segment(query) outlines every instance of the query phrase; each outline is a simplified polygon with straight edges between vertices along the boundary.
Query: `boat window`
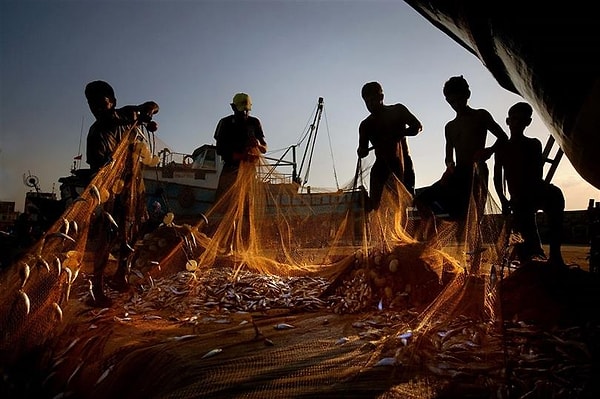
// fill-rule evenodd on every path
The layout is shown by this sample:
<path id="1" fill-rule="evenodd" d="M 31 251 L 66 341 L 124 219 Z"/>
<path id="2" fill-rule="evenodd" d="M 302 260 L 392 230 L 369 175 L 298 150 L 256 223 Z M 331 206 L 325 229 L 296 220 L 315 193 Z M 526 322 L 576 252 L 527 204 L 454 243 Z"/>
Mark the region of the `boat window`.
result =
<path id="1" fill-rule="evenodd" d="M 209 169 L 216 170 L 216 150 L 212 149 L 204 149 L 202 152 L 198 151 L 196 157 L 195 155 L 194 161 L 193 168 L 198 169 Z"/>
<path id="2" fill-rule="evenodd" d="M 215 168 L 216 164 L 216 151 L 214 150 L 207 150 L 206 153 L 204 164 L 205 167 L 210 168 Z"/>

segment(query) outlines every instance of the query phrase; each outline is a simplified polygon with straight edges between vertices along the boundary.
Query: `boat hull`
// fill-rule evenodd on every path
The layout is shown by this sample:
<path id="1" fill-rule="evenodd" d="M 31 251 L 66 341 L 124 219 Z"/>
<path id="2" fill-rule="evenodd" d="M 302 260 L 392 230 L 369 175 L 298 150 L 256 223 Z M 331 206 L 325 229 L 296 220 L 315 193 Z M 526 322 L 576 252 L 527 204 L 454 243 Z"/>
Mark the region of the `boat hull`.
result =
<path id="1" fill-rule="evenodd" d="M 156 202 L 160 203 L 163 210 L 167 212 L 171 212 L 179 218 L 196 218 L 201 214 L 206 214 L 214 202 L 216 189 L 209 187 L 202 187 L 194 186 L 173 182 L 145 179 L 144 183 L 145 185 L 148 209 L 152 209 L 152 205 Z"/>
<path id="2" fill-rule="evenodd" d="M 596 188 L 600 188 L 600 170 L 597 159 L 600 149 L 600 31 L 595 12 L 584 4 L 570 6 L 560 2 L 545 2 L 537 8 L 517 0 L 489 1 L 466 0 L 458 1 L 434 0 L 404 0 L 435 26 L 480 59 L 502 87 L 521 96 L 534 107 L 573 166 L 582 177 Z"/>

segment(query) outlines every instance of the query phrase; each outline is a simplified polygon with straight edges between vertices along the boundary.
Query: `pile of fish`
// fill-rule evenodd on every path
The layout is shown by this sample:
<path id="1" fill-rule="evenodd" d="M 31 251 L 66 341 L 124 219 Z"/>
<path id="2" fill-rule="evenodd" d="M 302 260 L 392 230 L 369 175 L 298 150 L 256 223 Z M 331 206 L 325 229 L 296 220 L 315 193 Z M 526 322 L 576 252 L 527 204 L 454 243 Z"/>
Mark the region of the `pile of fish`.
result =
<path id="1" fill-rule="evenodd" d="M 499 398 L 518 397 L 537 397 L 560 398 L 584 397 L 589 390 L 594 371 L 593 355 L 600 337 L 600 326 L 583 326 L 557 327 L 549 331 L 521 321 L 477 320 L 462 315 L 424 327 L 419 325 L 420 315 L 412 309 L 380 309 L 370 296 L 374 291 L 365 291 L 360 295 L 352 292 L 348 285 L 340 286 L 339 292 L 346 292 L 346 295 L 321 296 L 330 283 L 325 279 L 312 277 L 283 277 L 259 275 L 251 272 L 241 272 L 232 282 L 230 269 L 214 268 L 199 275 L 184 270 L 170 277 L 152 279 L 140 274 L 133 279 L 138 288 L 122 304 L 124 317 L 110 318 L 107 322 L 131 322 L 135 316 L 147 320 L 159 319 L 168 313 L 171 321 L 192 325 L 209 323 L 231 324 L 233 313 L 283 309 L 307 312 L 320 311 L 328 312 L 361 311 L 352 325 L 355 332 L 353 336 L 333 337 L 339 345 L 358 339 L 372 344 L 379 354 L 371 366 L 376 367 L 389 367 L 401 372 L 415 372 L 419 375 L 430 375 L 439 387 L 466 392 L 490 393 Z M 87 293 L 81 290 L 80 298 L 85 301 Z M 370 308 L 361 307 L 358 303 L 370 303 Z"/>

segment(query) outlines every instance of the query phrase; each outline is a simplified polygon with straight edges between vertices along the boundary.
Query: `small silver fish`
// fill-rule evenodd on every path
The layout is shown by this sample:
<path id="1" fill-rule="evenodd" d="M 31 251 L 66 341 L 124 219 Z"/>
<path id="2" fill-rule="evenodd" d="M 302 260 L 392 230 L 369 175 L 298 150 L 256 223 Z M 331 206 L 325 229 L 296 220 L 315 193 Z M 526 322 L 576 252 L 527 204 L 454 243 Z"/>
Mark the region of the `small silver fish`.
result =
<path id="1" fill-rule="evenodd" d="M 96 385 L 97 385 L 105 379 L 112 370 L 114 366 L 115 365 L 112 365 L 106 369 L 98 379 L 95 384 Z"/>
<path id="2" fill-rule="evenodd" d="M 168 338 L 168 340 L 177 341 L 181 341 L 186 340 L 197 337 L 197 335 L 193 334 L 187 334 L 189 335 L 177 336 Z"/>
<path id="3" fill-rule="evenodd" d="M 73 340 L 65 350 L 59 355 L 58 356 L 59 358 L 63 358 L 69 351 L 75 347 L 75 345 L 82 339 L 79 337 L 77 337 L 73 339 Z"/>
<path id="4" fill-rule="evenodd" d="M 62 265 L 61 261 L 59 257 L 55 257 L 55 262 L 57 270 L 58 275 L 60 275 L 62 269 Z"/>
<path id="5" fill-rule="evenodd" d="M 26 311 L 26 315 L 29 314 L 31 305 L 30 300 L 28 296 L 23 290 L 19 290 L 19 294 L 23 301 L 25 305 Z"/>
<path id="6" fill-rule="evenodd" d="M 43 257 L 39 256 L 37 260 L 38 260 L 38 263 L 43 265 L 45 267 L 48 272 L 50 272 L 50 267 L 48 263 Z"/>
<path id="7" fill-rule="evenodd" d="M 408 339 L 412 337 L 413 335 L 413 334 L 411 330 L 407 330 L 406 332 L 400 334 L 399 333 L 397 337 L 401 339 Z"/>
<path id="8" fill-rule="evenodd" d="M 100 193 L 96 185 L 92 184 L 91 183 L 90 188 L 91 192 L 94 197 L 98 202 L 100 205 L 102 202 L 102 201 Z"/>
<path id="9" fill-rule="evenodd" d="M 57 373 L 58 372 L 54 371 L 50 373 L 49 373 L 43 381 L 42 384 L 43 387 L 45 387 L 49 381 L 57 375 Z"/>
<path id="10" fill-rule="evenodd" d="M 395 366 L 399 364 L 396 358 L 394 357 L 387 357 L 378 361 L 373 367 L 390 366 Z"/>
<path id="11" fill-rule="evenodd" d="M 105 211 L 104 210 L 104 215 L 107 217 L 108 221 L 118 229 L 118 225 L 113 217 L 109 212 Z"/>
<path id="12" fill-rule="evenodd" d="M 77 374 L 84 364 L 84 360 L 83 362 L 82 360 L 69 377 L 66 383 L 67 385 L 68 386 L 71 382 L 75 376 Z"/>
<path id="13" fill-rule="evenodd" d="M 61 238 L 61 239 L 70 241 L 74 243 L 76 243 L 75 239 L 74 239 L 68 235 L 62 232 L 55 232 L 47 235 L 47 238 Z"/>
<path id="14" fill-rule="evenodd" d="M 88 280 L 89 284 L 88 289 L 88 291 L 91 297 L 94 302 L 96 301 L 95 296 L 93 290 L 93 284 L 91 280 Z"/>
<path id="15" fill-rule="evenodd" d="M 145 315 L 141 318 L 144 320 L 161 320 L 162 318 L 161 316 L 155 315 Z"/>
<path id="16" fill-rule="evenodd" d="M 80 268 L 76 269 L 75 270 L 72 274 L 70 282 L 71 284 L 75 281 L 78 276 L 79 272 Z"/>
<path id="17" fill-rule="evenodd" d="M 274 329 L 279 330 L 292 329 L 296 327 L 290 324 L 284 323 L 279 323 L 274 326 Z"/>
<path id="18" fill-rule="evenodd" d="M 66 266 L 62 268 L 62 271 L 64 271 L 67 277 L 67 283 L 69 283 L 71 282 L 72 274 L 72 270 L 68 267 Z"/>
<path id="19" fill-rule="evenodd" d="M 200 213 L 200 215 L 203 220 L 205 225 L 208 225 L 209 223 L 208 218 L 202 213 Z"/>
<path id="20" fill-rule="evenodd" d="M 73 277 L 73 272 L 69 268 L 65 266 L 63 270 L 67 275 L 67 288 L 65 292 L 65 300 L 69 301 L 68 300 L 71 295 L 71 289 L 73 282 L 74 278 Z"/>
<path id="21" fill-rule="evenodd" d="M 77 235 L 78 233 L 79 228 L 77 222 L 74 220 L 73 219 L 70 223 L 71 229 L 72 229 L 74 234 Z"/>
<path id="22" fill-rule="evenodd" d="M 201 357 L 201 359 L 212 357 L 222 352 L 222 350 L 221 348 L 217 348 L 208 352 Z"/>
<path id="23" fill-rule="evenodd" d="M 62 221 L 61 232 L 67 235 L 68 235 L 70 228 L 70 223 L 66 218 L 62 218 Z"/>
<path id="24" fill-rule="evenodd" d="M 20 270 L 21 280 L 21 287 L 22 289 L 25 285 L 30 275 L 31 268 L 30 267 L 27 263 L 23 263 L 23 264 Z"/>
<path id="25" fill-rule="evenodd" d="M 59 321 L 62 321 L 63 315 L 62 309 L 60 307 L 58 303 L 54 302 L 53 303 L 53 308 L 57 317 Z"/>

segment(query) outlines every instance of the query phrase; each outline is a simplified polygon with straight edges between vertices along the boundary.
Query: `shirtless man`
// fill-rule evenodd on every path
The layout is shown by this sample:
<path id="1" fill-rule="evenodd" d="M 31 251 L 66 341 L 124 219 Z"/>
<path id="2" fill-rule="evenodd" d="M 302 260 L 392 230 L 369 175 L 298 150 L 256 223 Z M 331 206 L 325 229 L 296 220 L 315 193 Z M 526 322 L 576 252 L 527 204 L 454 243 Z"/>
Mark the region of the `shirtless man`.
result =
<path id="1" fill-rule="evenodd" d="M 382 86 L 377 82 L 369 82 L 363 86 L 361 94 L 370 115 L 359 124 L 359 146 L 356 152 L 360 158 L 366 157 L 370 151 L 369 142 L 374 147 L 376 159 L 370 171 L 370 208 L 376 211 L 379 207 L 384 187 L 393 174 L 404 185 L 409 193 L 414 194 L 415 177 L 412 159 L 410 155 L 406 136 L 416 136 L 422 129 L 422 123 L 402 104 L 384 105 L 383 100 L 384 96 Z"/>
<path id="2" fill-rule="evenodd" d="M 463 220 L 468 212 L 469 199 L 472 192 L 475 198 L 478 214 L 482 215 L 486 198 L 489 173 L 486 160 L 490 158 L 499 142 L 506 141 L 508 136 L 487 110 L 471 108 L 467 103 L 471 93 L 467 81 L 461 76 L 453 76 L 444 84 L 443 92 L 446 100 L 456 113 L 456 117 L 445 125 L 445 159 L 446 169 L 441 179 L 431 186 L 425 188 L 415 199 L 415 203 L 424 222 L 423 237 L 429 239 L 435 231 L 435 221 L 433 209 L 436 205 L 449 214 L 452 219 Z M 497 139 L 493 146 L 486 148 L 487 133 L 489 130 Z"/>
<path id="3" fill-rule="evenodd" d="M 548 218 L 549 226 L 549 262 L 558 265 L 565 265 L 561 253 L 561 235 L 565 203 L 562 191 L 556 186 L 543 180 L 543 170 L 544 160 L 541 143 L 538 139 L 524 136 L 524 130 L 531 123 L 533 110 L 529 104 L 524 102 L 518 102 L 509 109 L 506 122 L 509 127 L 511 135 L 508 142 L 501 143 L 495 153 L 494 172 L 493 180 L 494 186 L 502 205 L 503 215 L 513 214 L 513 228 L 521 234 L 524 241 L 520 246 L 519 257 L 524 261 L 534 257 L 545 257 L 536 224 L 536 212 L 540 209 L 544 211 Z M 510 197 L 510 202 L 506 197 L 503 185 L 505 179 Z"/>

